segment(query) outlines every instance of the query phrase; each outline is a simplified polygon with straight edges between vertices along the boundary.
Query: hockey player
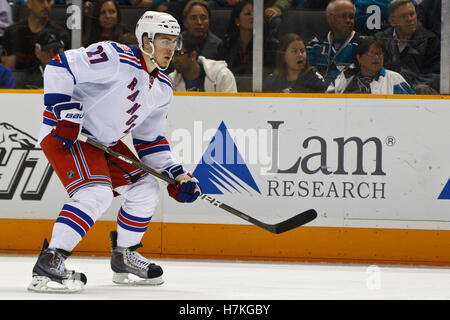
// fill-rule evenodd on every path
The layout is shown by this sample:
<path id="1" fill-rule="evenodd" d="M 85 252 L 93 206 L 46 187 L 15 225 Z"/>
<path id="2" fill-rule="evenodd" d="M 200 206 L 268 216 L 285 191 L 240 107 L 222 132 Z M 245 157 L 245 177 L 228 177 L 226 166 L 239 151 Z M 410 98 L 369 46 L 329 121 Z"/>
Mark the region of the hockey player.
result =
<path id="1" fill-rule="evenodd" d="M 178 186 L 168 185 L 169 195 L 180 202 L 194 202 L 201 193 L 197 180 L 172 158 L 168 142 L 163 135 L 168 110 L 173 94 L 171 82 L 163 72 L 169 65 L 175 50 L 181 49 L 180 26 L 170 14 L 146 11 L 136 25 L 137 48 L 109 41 L 92 44 L 88 47 L 60 53 L 47 65 L 44 76 L 44 111 L 39 143 L 70 197 L 69 201 L 65 203 L 55 222 L 50 243 L 45 241 L 32 273 L 32 281 L 28 288 L 33 291 L 80 291 L 87 282 L 85 274 L 66 269 L 64 262 L 95 222 L 110 205 L 114 195 L 122 194 L 125 199 L 118 212 L 117 230 L 110 233 L 112 247 L 111 266 L 113 273 L 113 282 L 123 284 L 136 282 L 153 285 L 163 284 L 162 268 L 135 252 L 148 226 L 159 197 L 159 185 L 155 178 L 118 159 L 106 156 L 103 151 L 77 140 L 79 132 L 129 157 L 136 158 L 131 151 L 120 139 L 130 133 L 140 161 L 178 181 Z M 62 284 L 57 288 L 49 284 L 55 282 Z M 138 276 L 138 280 L 132 280 L 130 274 Z"/>

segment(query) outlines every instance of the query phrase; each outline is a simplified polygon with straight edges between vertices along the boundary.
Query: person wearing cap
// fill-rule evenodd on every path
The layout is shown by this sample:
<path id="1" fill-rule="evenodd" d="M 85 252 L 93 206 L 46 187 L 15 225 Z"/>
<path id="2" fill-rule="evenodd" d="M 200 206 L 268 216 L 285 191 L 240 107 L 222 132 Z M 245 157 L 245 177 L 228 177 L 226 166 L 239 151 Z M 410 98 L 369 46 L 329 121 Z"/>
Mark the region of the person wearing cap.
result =
<path id="1" fill-rule="evenodd" d="M 3 50 L 2 63 L 13 71 L 23 71 L 40 64 L 34 53 L 34 49 L 38 33 L 45 28 L 53 28 L 65 41 L 66 46 L 65 50 L 70 48 L 68 46 L 70 37 L 66 30 L 49 19 L 52 0 L 27 0 L 25 5 L 29 8 L 29 13 L 27 17 L 13 24 L 6 29 L 3 40 Z"/>
<path id="2" fill-rule="evenodd" d="M 17 88 L 38 89 L 43 89 L 43 80 L 44 70 L 47 64 L 58 54 L 64 51 L 64 42 L 55 30 L 47 28 L 43 30 L 37 35 L 37 39 L 35 44 L 34 53 L 39 62 L 39 63 L 26 70 L 23 74 L 22 80 L 18 78 L 16 86 Z"/>
<path id="3" fill-rule="evenodd" d="M 169 74 L 169 77 L 172 81 L 173 85 L 175 91 L 189 91 L 224 92 L 237 92 L 236 82 L 233 74 L 227 66 L 226 62 L 222 60 L 216 60 L 208 59 L 198 54 L 198 49 L 194 40 L 189 38 L 183 40 L 183 44 L 182 49 L 174 52 L 173 62 L 175 71 Z"/>

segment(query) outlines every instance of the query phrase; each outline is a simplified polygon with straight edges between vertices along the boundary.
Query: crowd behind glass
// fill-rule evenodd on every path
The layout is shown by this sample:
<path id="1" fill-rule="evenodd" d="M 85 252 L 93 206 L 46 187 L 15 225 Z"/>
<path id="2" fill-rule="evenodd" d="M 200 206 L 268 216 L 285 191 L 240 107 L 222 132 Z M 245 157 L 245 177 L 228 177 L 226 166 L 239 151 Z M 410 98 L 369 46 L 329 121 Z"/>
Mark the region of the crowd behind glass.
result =
<path id="1" fill-rule="evenodd" d="M 264 0 L 263 57 L 263 91 L 287 93 L 359 93 L 382 94 L 440 94 L 440 68 L 441 0 Z M 182 26 L 183 48 L 175 53 L 171 66 L 166 70 L 176 91 L 252 92 L 253 58 L 253 0 L 82 0 L 82 46 L 86 47 L 100 41 L 114 41 L 131 46 L 138 44 L 133 30 L 140 15 L 147 10 L 163 11 L 172 14 Z M 62 0 L 18 0 L 14 2 L 0 0 L 0 88 L 43 89 L 43 73 L 46 65 L 56 54 L 71 48 L 71 32 L 64 21 L 67 17 L 67 4 Z M 315 14 L 313 26 L 306 30 L 297 23 Z M 61 17 L 54 19 L 56 11 L 62 13 Z"/>

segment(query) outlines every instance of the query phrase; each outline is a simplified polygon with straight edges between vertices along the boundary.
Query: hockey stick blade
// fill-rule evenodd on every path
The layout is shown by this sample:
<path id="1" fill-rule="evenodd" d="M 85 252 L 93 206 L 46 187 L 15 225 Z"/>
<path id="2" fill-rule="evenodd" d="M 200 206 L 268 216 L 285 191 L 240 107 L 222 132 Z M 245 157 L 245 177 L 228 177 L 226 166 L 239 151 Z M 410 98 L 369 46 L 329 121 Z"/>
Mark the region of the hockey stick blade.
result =
<path id="1" fill-rule="evenodd" d="M 310 209 L 308 210 L 303 212 L 295 216 L 277 224 L 273 225 L 272 224 L 273 229 L 272 233 L 279 234 L 288 231 L 308 223 L 315 219 L 317 217 L 317 213 L 314 209 Z"/>
<path id="2" fill-rule="evenodd" d="M 268 224 L 260 221 L 224 203 L 223 203 L 208 195 L 202 194 L 200 198 L 215 206 L 251 223 L 272 233 L 279 234 L 301 226 L 310 222 L 317 217 L 317 212 L 313 209 L 308 210 L 286 220 L 276 224 Z M 127 157 L 100 143 L 80 134 L 79 140 L 98 148 L 111 155 L 147 172 L 152 175 L 170 184 L 177 185 L 177 181 L 165 175 L 158 171 L 151 168 L 140 162 Z"/>

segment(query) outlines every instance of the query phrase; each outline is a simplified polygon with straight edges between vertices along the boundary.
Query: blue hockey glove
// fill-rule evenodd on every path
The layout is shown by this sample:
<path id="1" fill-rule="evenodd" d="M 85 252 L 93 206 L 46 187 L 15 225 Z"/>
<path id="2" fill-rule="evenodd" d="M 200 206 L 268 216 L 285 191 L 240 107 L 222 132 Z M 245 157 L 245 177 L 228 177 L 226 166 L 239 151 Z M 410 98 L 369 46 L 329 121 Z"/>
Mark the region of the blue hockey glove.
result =
<path id="1" fill-rule="evenodd" d="M 175 179 L 179 183 L 176 186 L 171 184 L 167 185 L 167 189 L 170 196 L 179 202 L 186 203 L 194 202 L 201 194 L 201 190 L 198 184 L 198 180 L 189 173 L 185 173 L 181 165 L 177 165 L 161 172 L 164 174 Z"/>

